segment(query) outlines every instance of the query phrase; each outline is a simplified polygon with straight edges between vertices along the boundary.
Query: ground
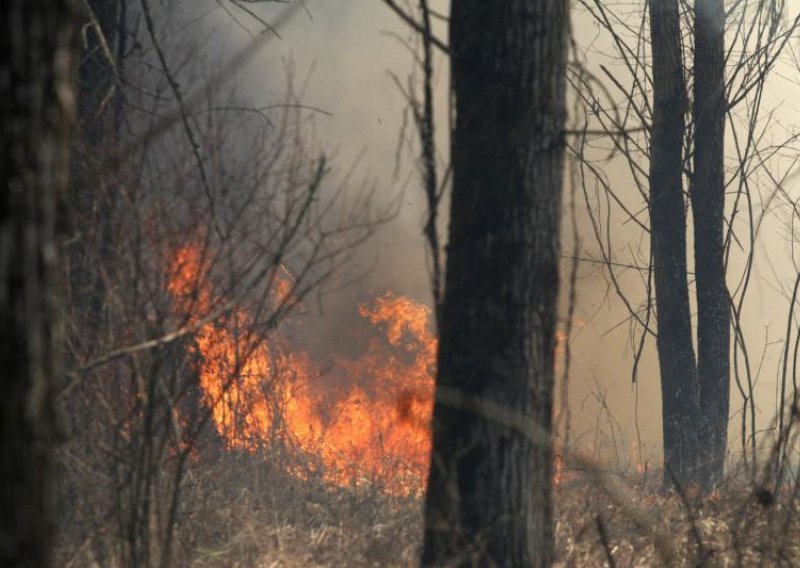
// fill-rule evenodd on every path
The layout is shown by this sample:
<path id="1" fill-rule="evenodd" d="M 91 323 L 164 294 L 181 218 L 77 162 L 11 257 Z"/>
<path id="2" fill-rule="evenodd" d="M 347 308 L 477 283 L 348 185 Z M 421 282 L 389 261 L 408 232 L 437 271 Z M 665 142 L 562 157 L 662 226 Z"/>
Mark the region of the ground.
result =
<path id="1" fill-rule="evenodd" d="M 391 497 L 368 487 L 354 489 L 332 488 L 315 479 L 299 479 L 248 455 L 224 456 L 217 464 L 193 464 L 187 479 L 176 534 L 175 565 L 205 567 L 416 566 L 421 542 L 421 498 Z M 800 566 L 800 522 L 798 493 L 786 489 L 776 492 L 763 485 L 733 480 L 718 492 L 690 499 L 661 493 L 655 476 L 613 474 L 601 477 L 570 471 L 555 490 L 556 567 L 618 566 Z M 109 528 L 82 542 L 61 542 L 58 565 L 85 566 L 115 566 L 116 533 Z M 151 547 L 158 549 L 158 538 L 153 535 Z"/>

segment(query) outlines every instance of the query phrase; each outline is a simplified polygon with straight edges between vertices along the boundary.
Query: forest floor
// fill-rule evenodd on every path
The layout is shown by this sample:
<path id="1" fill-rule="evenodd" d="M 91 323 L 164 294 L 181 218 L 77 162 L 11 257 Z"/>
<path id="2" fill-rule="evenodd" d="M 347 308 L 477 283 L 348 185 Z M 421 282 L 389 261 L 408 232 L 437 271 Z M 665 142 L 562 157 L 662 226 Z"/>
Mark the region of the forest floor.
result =
<path id="1" fill-rule="evenodd" d="M 697 496 L 691 501 L 676 494 L 663 495 L 654 484 L 645 484 L 639 479 L 628 478 L 621 481 L 623 499 L 611 498 L 608 491 L 592 483 L 579 480 L 565 483 L 556 490 L 556 533 L 557 565 L 566 567 L 603 566 L 631 567 L 668 566 L 750 567 L 759 566 L 800 566 L 800 516 L 797 511 L 800 500 L 786 492 L 777 495 L 763 488 L 754 490 L 752 486 L 731 483 L 720 491 L 706 496 Z"/>
<path id="2" fill-rule="evenodd" d="M 639 477 L 617 477 L 616 484 L 623 492 L 612 493 L 596 482 L 574 474 L 555 489 L 556 566 L 571 567 L 611 566 L 616 567 L 685 566 L 743 567 L 762 566 L 800 566 L 800 500 L 762 490 L 756 491 L 742 484 L 690 502 L 675 494 L 663 496 L 655 483 L 646 483 Z M 231 566 L 297 567 L 302 566 L 416 566 L 421 542 L 421 499 L 395 499 L 376 493 L 343 491 L 309 491 L 310 485 L 298 484 L 292 491 L 271 497 L 275 503 L 262 509 L 247 506 L 245 500 L 237 506 L 217 509 L 218 520 L 208 525 L 229 527 L 226 531 L 194 549 L 192 565 L 212 567 Z"/>
<path id="3" fill-rule="evenodd" d="M 417 566 L 422 534 L 421 499 L 389 497 L 377 491 L 330 489 L 319 483 L 305 481 L 251 463 L 198 469 L 186 481 L 175 539 L 179 544 L 174 561 L 175 566 L 220 567 L 393 566 Z M 572 473 L 555 488 L 556 567 L 742 566 L 800 566 L 800 498 L 787 494 L 777 494 L 739 484 L 690 502 L 674 494 L 666 496 L 658 491 L 657 482 L 645 482 L 642 476 L 613 476 L 615 490 L 582 474 Z M 115 535 L 107 533 L 104 544 L 98 536 L 90 546 L 64 546 L 58 565 L 83 566 L 113 566 Z M 158 553 L 155 541 L 153 555 Z"/>

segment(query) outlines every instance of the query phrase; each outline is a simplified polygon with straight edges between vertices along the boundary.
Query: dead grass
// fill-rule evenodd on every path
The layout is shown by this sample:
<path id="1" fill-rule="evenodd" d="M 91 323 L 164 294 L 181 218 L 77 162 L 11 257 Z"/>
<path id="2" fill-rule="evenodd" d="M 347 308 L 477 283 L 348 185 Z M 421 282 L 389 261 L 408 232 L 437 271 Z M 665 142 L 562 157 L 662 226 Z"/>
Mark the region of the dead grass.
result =
<path id="1" fill-rule="evenodd" d="M 800 566 L 800 518 L 797 512 L 800 501 L 785 492 L 781 496 L 756 490 L 747 484 L 731 482 L 719 492 L 690 502 L 675 494 L 663 495 L 652 485 L 629 479 L 623 481 L 630 503 L 653 517 L 653 526 L 638 526 L 630 517 L 602 488 L 577 478 L 560 486 L 556 494 L 556 520 L 557 566 L 616 566 L 620 567 L 681 566 L 737 567 L 768 566 Z M 667 551 L 657 549 L 655 538 L 656 531 L 667 536 Z"/>
<path id="2" fill-rule="evenodd" d="M 376 490 L 331 488 L 314 479 L 303 480 L 282 471 L 262 458 L 246 454 L 233 455 L 222 453 L 216 463 L 193 463 L 185 481 L 176 531 L 173 565 L 207 568 L 237 567 L 378 566 L 416 566 L 422 536 L 421 499 L 389 497 Z M 776 495 L 767 491 L 756 491 L 745 483 L 732 483 L 717 494 L 688 503 L 675 495 L 665 496 L 640 477 L 619 477 L 627 502 L 622 507 L 602 487 L 582 474 L 572 474 L 555 491 L 556 566 L 566 567 L 735 566 L 800 566 L 800 529 L 799 502 L 786 492 Z M 107 525 L 82 542 L 61 542 L 59 566 L 119 566 L 114 552 L 118 535 Z M 653 518 L 652 526 L 637 524 L 629 515 L 632 506 Z M 667 536 L 667 554 L 656 545 L 656 532 Z"/>
<path id="3" fill-rule="evenodd" d="M 282 567 L 331 566 L 413 566 L 418 553 L 418 536 L 421 532 L 420 500 L 392 498 L 366 489 L 349 490 L 324 487 L 316 483 L 290 478 L 279 479 L 272 477 L 262 484 L 260 494 L 244 493 L 232 504 L 217 506 L 192 515 L 191 522 L 184 523 L 180 532 L 192 535 L 182 554 L 189 565 L 207 568 L 235 566 Z"/>

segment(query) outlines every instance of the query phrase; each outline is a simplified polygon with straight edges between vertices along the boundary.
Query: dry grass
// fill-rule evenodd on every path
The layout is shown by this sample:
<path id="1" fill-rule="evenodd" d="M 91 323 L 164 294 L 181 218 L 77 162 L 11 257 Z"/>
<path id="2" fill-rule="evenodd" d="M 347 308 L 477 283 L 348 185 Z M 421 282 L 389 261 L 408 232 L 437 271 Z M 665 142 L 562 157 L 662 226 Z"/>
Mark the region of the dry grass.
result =
<path id="1" fill-rule="evenodd" d="M 662 495 L 652 483 L 645 483 L 640 479 L 623 481 L 629 503 L 622 507 L 597 485 L 576 479 L 559 486 L 556 495 L 556 520 L 557 566 L 595 566 L 646 567 L 663 565 L 676 566 L 750 567 L 755 566 L 800 566 L 800 518 L 797 511 L 800 501 L 788 494 L 775 495 L 765 490 L 756 490 L 744 483 L 729 482 L 729 486 L 709 496 L 697 498 L 691 502 L 675 494 Z M 653 518 L 652 526 L 642 526 L 632 521 L 625 509 L 632 505 Z M 666 546 L 657 547 L 656 532 L 666 536 Z"/>
<path id="2" fill-rule="evenodd" d="M 315 480 L 302 480 L 271 466 L 265 459 L 247 454 L 232 455 L 222 452 L 215 463 L 193 463 L 185 482 L 177 525 L 173 565 L 202 567 L 417 566 L 422 530 L 420 499 L 389 497 L 376 490 L 330 488 Z M 745 483 L 733 483 L 718 493 L 689 503 L 675 495 L 665 496 L 640 477 L 619 477 L 626 503 L 622 507 L 598 483 L 580 474 L 571 474 L 555 491 L 556 566 L 566 567 L 733 566 L 800 566 L 800 516 L 797 512 L 800 501 L 785 492 L 777 495 L 752 489 Z M 59 558 L 71 566 L 118 566 L 114 552 L 118 535 L 107 526 L 82 544 L 62 542 Z M 630 518 L 632 507 L 653 519 L 652 525 L 646 527 Z M 666 535 L 666 547 L 658 544 L 656 534 Z"/>
<path id="3" fill-rule="evenodd" d="M 336 566 L 409 566 L 415 563 L 421 531 L 421 511 L 419 499 L 396 499 L 368 489 L 349 490 L 325 487 L 319 483 L 268 472 L 264 479 L 251 483 L 232 500 L 223 491 L 216 495 L 203 493 L 203 487 L 197 487 L 189 500 L 205 502 L 204 511 L 193 513 L 181 527 L 184 557 L 189 565 L 207 568 L 242 566 L 275 567 Z"/>
<path id="4" fill-rule="evenodd" d="M 658 520 L 652 528 L 638 526 L 602 488 L 591 482 L 574 479 L 556 489 L 556 526 L 557 566 L 591 567 L 612 565 L 619 567 L 682 566 L 800 566 L 800 519 L 788 496 L 772 496 L 773 503 L 762 503 L 756 494 L 745 486 L 728 488 L 723 492 L 690 504 L 676 495 L 665 496 L 638 480 L 623 482 L 630 490 L 627 494 L 633 504 Z M 219 511 L 217 522 L 236 527 L 216 548 L 199 548 L 194 552 L 193 566 L 416 566 L 421 534 L 420 502 L 412 500 L 399 501 L 376 494 L 338 490 L 277 497 L 281 502 L 269 512 L 246 507 Z M 665 559 L 656 546 L 653 528 L 669 534 L 670 556 Z M 281 515 L 277 511 L 291 511 L 291 516 Z"/>

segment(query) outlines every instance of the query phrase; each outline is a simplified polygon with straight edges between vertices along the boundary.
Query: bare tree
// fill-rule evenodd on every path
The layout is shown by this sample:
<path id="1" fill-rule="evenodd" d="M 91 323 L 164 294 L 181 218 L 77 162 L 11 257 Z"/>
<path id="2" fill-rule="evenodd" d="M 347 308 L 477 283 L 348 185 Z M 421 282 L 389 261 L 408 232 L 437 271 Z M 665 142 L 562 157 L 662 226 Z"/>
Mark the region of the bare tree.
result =
<path id="1" fill-rule="evenodd" d="M 696 0 L 694 10 L 694 89 L 693 114 L 695 126 L 693 172 L 689 189 L 693 215 L 695 255 L 695 279 L 697 302 L 697 368 L 700 415 L 698 435 L 708 454 L 699 461 L 698 481 L 707 489 L 722 481 L 726 457 L 730 388 L 730 299 L 726 282 L 726 259 L 724 237 L 725 195 L 724 145 L 727 104 L 725 86 L 725 8 L 722 0 Z M 698 456 L 703 451 L 698 443 Z"/>
<path id="2" fill-rule="evenodd" d="M 725 250 L 723 238 L 724 196 L 725 66 L 724 49 L 724 8 L 721 2 L 698 1 L 695 5 L 694 93 L 692 111 L 694 122 L 694 168 L 689 191 L 694 215 L 695 271 L 698 314 L 698 355 L 696 364 L 693 344 L 686 260 L 686 215 L 683 196 L 683 147 L 685 132 L 684 116 L 689 106 L 684 81 L 679 3 L 675 1 L 654 0 L 649 4 L 653 57 L 653 117 L 650 160 L 650 208 L 655 294 L 658 311 L 658 350 L 661 375 L 666 485 L 677 483 L 679 488 L 696 481 L 708 489 L 721 480 L 724 468 L 728 419 L 730 336 L 729 298 L 725 278 Z M 704 450 L 709 443 L 712 451 Z"/>
<path id="3" fill-rule="evenodd" d="M 501 564 L 519 566 L 548 566 L 553 559 L 551 486 L 552 456 L 550 441 L 558 272 L 558 250 L 564 140 L 567 2 L 544 0 L 515 0 L 497 4 L 471 0 L 453 2 L 450 23 L 450 50 L 456 121 L 452 142 L 453 184 L 445 289 L 441 312 L 437 388 L 433 423 L 434 445 L 426 505 L 426 526 L 423 565 Z"/>
<path id="4" fill-rule="evenodd" d="M 616 181 L 613 188 L 600 167 L 585 159 L 587 144 L 575 148 L 584 175 L 583 190 L 592 227 L 612 284 L 629 313 L 635 338 L 634 382 L 647 340 L 655 337 L 661 376 L 666 487 L 696 482 L 707 489 L 721 482 L 726 459 L 730 384 L 734 384 L 742 398 L 741 437 L 743 456 L 756 468 L 754 383 L 761 368 L 753 365 L 741 321 L 751 277 L 756 241 L 770 206 L 760 215 L 753 210 L 758 175 L 778 150 L 797 136 L 791 132 L 784 143 L 768 146 L 761 139 L 775 117 L 762 109 L 765 84 L 799 19 L 782 22 L 782 4 L 736 3 L 727 13 L 720 2 L 697 1 L 691 11 L 671 0 L 651 0 L 643 10 L 623 15 L 601 0 L 580 3 L 609 37 L 622 72 L 615 74 L 602 64 L 603 81 L 584 70 L 573 75 L 577 91 L 586 103 L 587 125 L 595 123 L 606 136 L 612 157 L 622 157 L 629 171 L 635 204 Z M 649 235 L 650 247 L 631 249 L 631 260 L 618 264 L 613 253 L 612 208 Z M 631 267 L 641 273 L 646 299 L 634 300 L 616 274 Z M 694 254 L 687 254 L 687 212 L 691 204 Z M 586 177 L 596 182 L 602 200 L 592 203 Z M 731 257 L 742 259 L 739 275 L 728 263 Z M 697 358 L 691 330 L 697 322 Z M 697 301 L 697 318 L 690 312 L 693 294 Z M 649 225 L 640 218 L 647 211 L 650 215 Z M 778 189 L 781 182 L 767 173 Z M 606 211 L 596 215 L 594 204 Z M 727 32 L 731 46 L 724 47 Z"/>
<path id="5" fill-rule="evenodd" d="M 682 150 L 685 128 L 684 115 L 688 106 L 682 62 L 679 4 L 677 0 L 653 0 L 649 3 L 653 58 L 653 119 L 650 154 L 650 195 L 651 239 L 657 310 L 657 342 L 661 376 L 663 427 L 666 483 L 671 483 L 671 475 L 681 485 L 694 478 L 697 458 L 697 426 L 700 412 L 687 283 L 686 250 L 686 216 L 683 197 L 683 159 Z"/>
<path id="6" fill-rule="evenodd" d="M 273 32 L 256 37 L 208 79 L 202 52 L 191 53 L 192 65 L 182 65 L 188 49 L 171 29 L 177 17 L 168 5 L 145 0 L 135 3 L 118 2 L 116 12 L 103 3 L 89 2 L 84 6 L 88 38 L 81 93 L 81 128 L 72 140 L 77 157 L 72 193 L 85 199 L 71 204 L 66 269 L 69 296 L 66 342 L 70 372 L 57 400 L 65 411 L 67 440 L 58 457 L 64 474 L 59 493 L 59 559 L 67 563 L 85 554 L 103 564 L 130 566 L 166 566 L 181 562 L 194 552 L 180 530 L 192 524 L 185 517 L 187 477 L 193 471 L 194 487 L 205 482 L 192 458 L 202 453 L 210 468 L 219 455 L 231 460 L 212 419 L 247 375 L 253 350 L 274 340 L 278 324 L 313 291 L 317 291 L 389 214 L 370 204 L 370 190 L 345 192 L 345 181 L 335 181 L 329 161 L 309 140 L 311 110 L 304 107 L 289 69 L 285 98 L 269 108 L 251 108 L 225 81 Z M 201 388 L 195 339 L 210 327 L 223 330 L 233 341 L 234 360 L 220 372 L 220 391 L 210 395 Z M 265 396 L 277 397 L 277 369 L 263 370 L 258 379 Z M 117 81 L 108 83 L 91 66 L 113 70 Z M 300 9 L 297 2 L 284 8 L 278 24 Z M 129 41 L 130 50 L 113 49 L 114 40 Z M 119 97 L 118 115 L 106 106 Z"/>

